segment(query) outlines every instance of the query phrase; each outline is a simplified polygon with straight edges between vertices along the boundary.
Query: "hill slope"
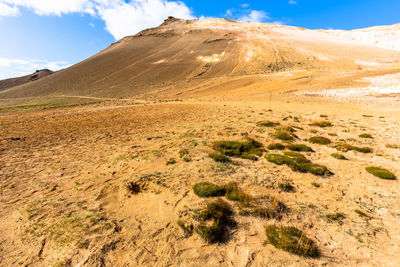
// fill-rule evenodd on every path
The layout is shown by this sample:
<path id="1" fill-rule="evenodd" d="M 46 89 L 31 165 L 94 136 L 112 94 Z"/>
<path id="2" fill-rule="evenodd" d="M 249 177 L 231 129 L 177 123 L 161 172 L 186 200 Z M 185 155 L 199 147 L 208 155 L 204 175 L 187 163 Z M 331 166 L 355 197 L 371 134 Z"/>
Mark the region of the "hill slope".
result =
<path id="1" fill-rule="evenodd" d="M 83 96 L 120 98 L 121 97 L 139 97 L 162 88 L 168 97 L 168 86 L 184 88 L 189 88 L 212 78 L 225 77 L 235 77 L 253 75 L 266 75 L 277 72 L 288 71 L 357 71 L 365 69 L 389 69 L 400 65 L 400 49 L 397 42 L 392 41 L 400 38 L 400 26 L 397 25 L 353 31 L 308 30 L 296 27 L 268 24 L 230 21 L 226 19 L 184 20 L 169 18 L 159 27 L 143 31 L 134 36 L 127 37 L 88 59 L 80 63 L 40 80 L 0 92 L 0 98 L 13 98 L 55 96 Z M 390 34 L 392 38 L 382 38 L 386 34 Z M 376 37 L 380 41 L 373 41 Z"/>
<path id="2" fill-rule="evenodd" d="M 37 80 L 52 74 L 54 72 L 47 69 L 42 69 L 44 70 L 37 70 L 35 73 L 28 75 L 20 77 L 7 79 L 3 80 L 0 80 L 0 91 L 17 86 Z"/>

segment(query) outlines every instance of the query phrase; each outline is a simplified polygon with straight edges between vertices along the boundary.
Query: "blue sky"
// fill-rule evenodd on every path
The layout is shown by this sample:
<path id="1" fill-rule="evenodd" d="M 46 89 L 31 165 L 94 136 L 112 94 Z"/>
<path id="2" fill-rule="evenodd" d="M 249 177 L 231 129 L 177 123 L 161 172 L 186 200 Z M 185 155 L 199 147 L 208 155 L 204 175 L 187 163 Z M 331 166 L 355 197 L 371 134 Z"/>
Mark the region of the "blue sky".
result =
<path id="1" fill-rule="evenodd" d="M 190 0 L 179 1 L 167 0 L 0 0 L 0 35 L 2 40 L 0 44 L 0 79 L 28 74 L 40 68 L 48 68 L 55 70 L 74 64 L 98 52 L 124 36 L 136 33 L 142 29 L 159 25 L 166 16 L 170 15 L 186 18 L 213 17 L 226 17 L 239 20 L 250 20 L 271 23 L 278 23 L 309 28 L 338 29 L 353 29 L 379 25 L 395 24 L 400 22 L 400 0 L 279 0 L 249 1 L 227 0 L 218 1 L 204 0 L 200 1 Z"/>

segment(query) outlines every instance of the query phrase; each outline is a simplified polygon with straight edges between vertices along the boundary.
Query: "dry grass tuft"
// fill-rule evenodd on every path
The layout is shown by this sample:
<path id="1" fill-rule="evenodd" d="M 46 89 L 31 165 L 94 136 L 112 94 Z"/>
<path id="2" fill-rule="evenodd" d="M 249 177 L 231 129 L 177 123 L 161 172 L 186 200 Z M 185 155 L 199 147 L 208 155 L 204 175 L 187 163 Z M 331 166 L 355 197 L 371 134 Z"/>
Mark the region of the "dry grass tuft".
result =
<path id="1" fill-rule="evenodd" d="M 306 257 L 319 257 L 319 252 L 315 244 L 311 239 L 307 238 L 303 232 L 294 227 L 270 225 L 265 228 L 266 233 L 269 243 L 276 247 L 276 248 L 281 249 L 290 253 Z"/>

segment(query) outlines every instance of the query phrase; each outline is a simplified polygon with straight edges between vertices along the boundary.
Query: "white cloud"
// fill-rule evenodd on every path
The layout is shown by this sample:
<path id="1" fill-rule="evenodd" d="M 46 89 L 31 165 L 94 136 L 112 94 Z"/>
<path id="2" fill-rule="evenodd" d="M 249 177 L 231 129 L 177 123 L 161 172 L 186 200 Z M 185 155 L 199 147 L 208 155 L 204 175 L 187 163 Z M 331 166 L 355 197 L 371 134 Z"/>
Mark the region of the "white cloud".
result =
<path id="1" fill-rule="evenodd" d="M 119 39 L 125 36 L 136 33 L 143 29 L 156 26 L 162 23 L 163 20 L 169 16 L 172 16 L 180 18 L 189 19 L 195 18 L 191 14 L 191 10 L 182 2 L 159 0 L 142 0 L 138 1 L 134 1 L 127 3 L 124 2 L 112 7 L 99 7 L 98 12 L 101 18 L 105 21 L 107 30 L 113 35 L 115 39 Z"/>
<path id="2" fill-rule="evenodd" d="M 240 5 L 242 8 L 248 8 L 250 5 L 248 3 L 244 3 Z"/>
<path id="3" fill-rule="evenodd" d="M 241 21 L 259 22 L 263 22 L 266 20 L 271 19 L 265 11 L 259 10 L 251 10 L 249 14 L 242 16 L 238 19 Z"/>
<path id="4" fill-rule="evenodd" d="M 190 9 L 182 1 L 154 0 L 133 0 L 126 2 L 123 0 L 0 0 L 0 16 L 18 15 L 19 8 L 26 8 L 31 10 L 38 15 L 54 15 L 61 16 L 62 14 L 77 13 L 84 13 L 99 17 L 105 21 L 106 29 L 117 39 L 134 34 L 146 28 L 158 26 L 163 20 L 169 16 L 173 16 L 186 19 L 194 18 Z"/>
<path id="5" fill-rule="evenodd" d="M 19 15 L 19 11 L 17 7 L 16 6 L 8 5 L 4 3 L 0 2 L 0 17 L 3 16 L 15 16 Z"/>
<path id="6" fill-rule="evenodd" d="M 33 10 L 36 14 L 41 15 L 58 15 L 72 13 L 76 12 L 87 13 L 94 15 L 94 6 L 92 1 L 88 0 L 0 0 L 3 4 L 7 4 L 8 6 L 21 7 Z"/>
<path id="7" fill-rule="evenodd" d="M 37 70 L 46 68 L 55 71 L 66 68 L 70 66 L 67 62 L 63 61 L 50 61 L 35 59 L 12 59 L 8 58 L 0 57 L 0 79 L 4 79 L 12 77 L 16 77 L 31 74 Z"/>
<path id="8" fill-rule="evenodd" d="M 289 3 L 291 5 L 296 5 L 297 3 L 297 1 L 295 0 L 289 0 L 288 4 Z"/>

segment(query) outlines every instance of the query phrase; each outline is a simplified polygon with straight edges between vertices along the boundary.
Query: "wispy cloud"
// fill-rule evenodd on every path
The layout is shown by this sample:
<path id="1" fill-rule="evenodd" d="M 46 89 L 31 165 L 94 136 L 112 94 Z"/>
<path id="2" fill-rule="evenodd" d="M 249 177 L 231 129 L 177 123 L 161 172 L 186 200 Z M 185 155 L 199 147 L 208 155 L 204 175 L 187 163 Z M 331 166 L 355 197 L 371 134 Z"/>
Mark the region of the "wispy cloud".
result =
<path id="1" fill-rule="evenodd" d="M 23 8 L 31 10 L 38 15 L 53 15 L 60 16 L 64 14 L 77 13 L 88 14 L 92 16 L 101 18 L 105 23 L 107 31 L 114 36 L 117 40 L 126 36 L 134 34 L 146 28 L 153 27 L 161 24 L 163 20 L 169 16 L 173 16 L 188 19 L 194 18 L 190 9 L 182 1 L 154 0 L 132 0 L 128 2 L 124 0 L 42 0 L 38 1 L 34 0 L 0 0 L 0 16 L 15 16 L 19 14 L 19 9 Z"/>
<path id="2" fill-rule="evenodd" d="M 64 61 L 49 61 L 37 59 L 15 59 L 0 57 L 0 79 L 5 79 L 5 78 L 21 76 L 33 73 L 37 70 L 46 68 L 55 71 L 69 67 L 71 65 Z"/>
<path id="3" fill-rule="evenodd" d="M 297 1 L 295 0 L 289 0 L 288 4 L 289 3 L 291 5 L 296 5 L 297 3 Z"/>
<path id="4" fill-rule="evenodd" d="M 257 10 L 251 9 L 249 4 L 245 3 L 240 5 L 240 8 L 231 8 L 227 10 L 226 11 L 224 15 L 227 19 L 228 18 L 241 21 L 260 22 L 264 22 L 271 21 L 272 19 L 266 11 L 262 10 Z"/>
<path id="5" fill-rule="evenodd" d="M 263 22 L 267 20 L 271 19 L 265 11 L 259 10 L 251 10 L 249 14 L 239 17 L 238 20 L 242 21 L 259 22 Z"/>

